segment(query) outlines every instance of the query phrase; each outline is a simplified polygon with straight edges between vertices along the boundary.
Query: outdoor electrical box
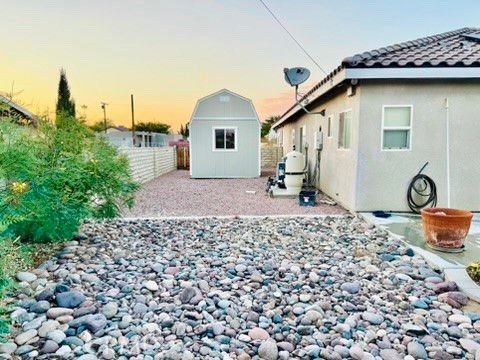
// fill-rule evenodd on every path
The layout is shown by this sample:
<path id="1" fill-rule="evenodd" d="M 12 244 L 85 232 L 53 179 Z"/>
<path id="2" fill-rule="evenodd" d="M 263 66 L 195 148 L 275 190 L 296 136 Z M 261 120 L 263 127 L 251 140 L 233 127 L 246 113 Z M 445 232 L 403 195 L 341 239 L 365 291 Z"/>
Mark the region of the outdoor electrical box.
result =
<path id="1" fill-rule="evenodd" d="M 322 150 L 323 146 L 323 131 L 319 130 L 314 133 L 314 146 L 316 150 Z"/>

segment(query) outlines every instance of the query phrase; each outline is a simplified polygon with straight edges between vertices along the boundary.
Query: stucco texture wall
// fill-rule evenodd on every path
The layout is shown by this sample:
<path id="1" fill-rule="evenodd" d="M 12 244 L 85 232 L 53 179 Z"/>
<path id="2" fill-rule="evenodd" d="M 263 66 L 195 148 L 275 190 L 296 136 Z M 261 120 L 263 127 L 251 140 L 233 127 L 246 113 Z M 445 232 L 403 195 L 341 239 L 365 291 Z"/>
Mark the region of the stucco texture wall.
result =
<path id="1" fill-rule="evenodd" d="M 448 98 L 450 123 L 450 160 L 451 206 L 472 210 L 480 210 L 480 157 L 478 153 L 480 136 L 480 81 L 409 81 L 372 81 L 361 85 L 360 116 L 360 141 L 358 161 L 355 210 L 360 211 L 383 210 L 408 211 L 406 196 L 408 184 L 425 162 L 430 162 L 425 172 L 435 181 L 438 191 L 438 206 L 447 206 L 446 117 L 445 99 Z M 413 105 L 411 149 L 406 151 L 382 151 L 381 146 L 382 118 L 382 109 L 383 105 Z"/>
<path id="2" fill-rule="evenodd" d="M 315 112 L 325 109 L 327 113 L 323 116 L 318 114 L 314 115 L 304 113 L 297 121 L 288 123 L 282 127 L 282 140 L 284 155 L 293 149 L 292 130 L 295 129 L 295 144 L 298 151 L 300 142 L 300 127 L 305 126 L 306 130 L 306 141 L 308 145 L 309 174 L 313 174 L 317 161 L 317 154 L 314 148 L 314 134 L 321 125 L 323 133 L 323 148 L 320 159 L 320 171 L 316 183 L 319 189 L 349 209 L 355 209 L 355 185 L 357 162 L 357 154 L 359 142 L 359 104 L 360 94 L 358 89 L 356 95 L 351 97 L 344 91 L 311 110 Z M 339 113 L 351 110 L 351 128 L 350 149 L 338 149 L 339 126 Z M 327 124 L 329 115 L 332 117 L 332 130 L 331 137 L 327 137 Z"/>

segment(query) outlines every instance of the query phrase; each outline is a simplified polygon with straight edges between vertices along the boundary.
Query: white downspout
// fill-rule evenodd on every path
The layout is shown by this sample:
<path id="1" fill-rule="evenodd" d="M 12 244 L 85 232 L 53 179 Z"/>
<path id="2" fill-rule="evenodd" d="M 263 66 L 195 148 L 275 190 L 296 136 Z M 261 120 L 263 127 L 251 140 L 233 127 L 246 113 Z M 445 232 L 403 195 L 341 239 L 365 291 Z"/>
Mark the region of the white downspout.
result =
<path id="1" fill-rule="evenodd" d="M 449 99 L 445 98 L 446 120 L 446 157 L 447 187 L 447 207 L 450 208 L 451 206 L 451 198 L 450 177 L 450 138 L 449 133 L 450 129 L 449 108 Z"/>

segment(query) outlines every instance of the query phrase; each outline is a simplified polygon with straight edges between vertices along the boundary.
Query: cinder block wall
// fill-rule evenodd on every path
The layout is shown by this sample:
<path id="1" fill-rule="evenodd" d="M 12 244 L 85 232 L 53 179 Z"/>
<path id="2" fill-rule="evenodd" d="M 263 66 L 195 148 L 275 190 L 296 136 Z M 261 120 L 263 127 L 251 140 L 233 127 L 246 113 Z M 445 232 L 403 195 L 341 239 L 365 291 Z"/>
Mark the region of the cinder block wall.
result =
<path id="1" fill-rule="evenodd" d="M 160 148 L 138 148 L 120 149 L 120 152 L 126 155 L 129 160 L 131 172 L 134 179 L 140 183 L 144 183 L 152 180 L 162 175 L 175 170 L 177 166 L 176 161 L 176 147 L 162 147 Z"/>
<path id="2" fill-rule="evenodd" d="M 277 164 L 283 156 L 283 148 L 277 145 L 263 143 L 261 146 L 261 165 L 262 169 L 269 169 L 276 168 Z"/>

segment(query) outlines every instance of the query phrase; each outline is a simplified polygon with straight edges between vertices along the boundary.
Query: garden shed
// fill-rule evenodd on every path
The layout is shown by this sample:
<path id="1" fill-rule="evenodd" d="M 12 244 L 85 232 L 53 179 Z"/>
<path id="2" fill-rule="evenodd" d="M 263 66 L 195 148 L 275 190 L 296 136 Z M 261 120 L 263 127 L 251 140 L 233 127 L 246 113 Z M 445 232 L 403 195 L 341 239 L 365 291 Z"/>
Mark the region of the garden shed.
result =
<path id="1" fill-rule="evenodd" d="M 190 123 L 190 177 L 195 178 L 251 178 L 260 176 L 260 134 L 261 124 L 253 104 L 251 100 L 228 90 L 224 89 L 198 100 L 192 115 Z"/>

